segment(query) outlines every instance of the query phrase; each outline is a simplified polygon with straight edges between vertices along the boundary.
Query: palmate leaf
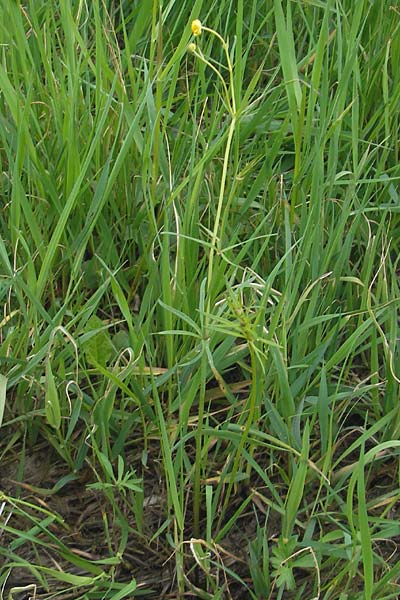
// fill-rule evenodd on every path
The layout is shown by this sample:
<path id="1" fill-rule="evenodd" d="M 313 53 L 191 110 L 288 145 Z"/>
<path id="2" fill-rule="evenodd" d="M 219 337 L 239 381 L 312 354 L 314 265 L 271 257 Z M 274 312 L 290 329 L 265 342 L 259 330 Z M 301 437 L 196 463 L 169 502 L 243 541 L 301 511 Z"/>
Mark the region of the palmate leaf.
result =
<path id="1" fill-rule="evenodd" d="M 277 575 L 276 583 L 279 588 L 284 587 L 288 590 L 293 590 L 295 587 L 295 581 L 292 568 L 289 564 L 284 564 L 279 567 L 279 569 L 275 572 L 273 574 Z"/>
<path id="2" fill-rule="evenodd" d="M 273 567 L 272 576 L 276 578 L 276 584 L 279 588 L 284 587 L 288 590 L 293 590 L 295 586 L 295 582 L 293 574 L 292 565 L 291 561 L 288 559 L 295 550 L 297 538 L 293 537 L 286 542 L 281 536 L 272 550 L 272 555 L 270 560 Z"/>

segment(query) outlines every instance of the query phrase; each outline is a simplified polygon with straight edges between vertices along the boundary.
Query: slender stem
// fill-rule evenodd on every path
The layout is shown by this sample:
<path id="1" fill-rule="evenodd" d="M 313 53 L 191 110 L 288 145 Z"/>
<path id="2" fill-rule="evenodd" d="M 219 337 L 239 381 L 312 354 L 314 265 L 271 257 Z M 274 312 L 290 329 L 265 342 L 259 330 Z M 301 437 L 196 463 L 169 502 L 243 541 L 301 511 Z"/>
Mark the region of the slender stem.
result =
<path id="1" fill-rule="evenodd" d="M 207 276 L 207 293 L 206 314 L 204 320 L 204 336 L 201 363 L 201 376 L 198 415 L 198 423 L 196 435 L 195 471 L 194 478 L 194 536 L 199 538 L 200 528 L 200 506 L 202 451 L 207 452 L 207 441 L 203 435 L 203 427 L 205 403 L 205 390 L 207 370 L 207 354 L 205 344 L 208 344 L 209 331 L 209 317 L 211 312 L 212 298 L 212 286 L 215 252 L 220 249 L 220 241 L 218 237 L 221 227 L 221 219 L 224 200 L 229 160 L 237 118 L 236 113 L 236 106 L 234 90 L 233 69 L 230 59 L 227 45 L 224 39 L 214 30 L 204 27 L 202 28 L 216 36 L 221 42 L 226 54 L 228 67 L 230 75 L 230 95 L 224 79 L 221 74 L 211 62 L 205 58 L 201 50 L 194 50 L 195 55 L 199 58 L 215 72 L 221 81 L 231 116 L 224 156 L 222 173 L 217 208 L 212 235 Z"/>
<path id="2" fill-rule="evenodd" d="M 231 107 L 231 103 L 228 91 L 225 81 L 222 76 L 221 74 L 215 66 L 207 59 L 204 56 L 200 49 L 199 48 L 195 50 L 194 49 L 194 54 L 199 58 L 217 74 L 222 83 L 226 98 L 228 108 L 231 114 L 234 114 L 234 111 L 232 105 Z"/>
<path id="3" fill-rule="evenodd" d="M 207 305 L 207 315 L 209 314 L 211 305 L 211 297 L 210 293 L 211 289 L 215 253 L 217 248 L 218 240 L 218 233 L 220 225 L 225 190 L 228 166 L 230 151 L 231 149 L 233 136 L 236 124 L 236 118 L 234 115 L 230 124 L 224 157 L 222 176 L 217 209 L 212 236 L 211 245 L 208 268 L 207 283 L 208 298 Z M 208 325 L 208 318 L 206 315 L 206 322 Z"/>
<path id="4" fill-rule="evenodd" d="M 155 99 L 156 113 L 154 127 L 153 158 L 152 163 L 152 177 L 151 192 L 153 207 L 155 206 L 157 193 L 157 184 L 159 160 L 159 148 L 160 140 L 161 120 L 162 98 L 162 92 L 163 84 L 159 75 L 161 70 L 162 64 L 163 41 L 162 34 L 162 25 L 161 8 L 159 12 L 158 33 L 156 42 L 154 42 L 156 46 L 156 92 Z M 156 25 L 157 1 L 154 2 L 153 9 L 153 34 L 155 37 Z"/>
<path id="5" fill-rule="evenodd" d="M 232 100 L 232 111 L 235 116 L 236 113 L 236 102 L 234 90 L 233 67 L 230 58 L 228 46 L 226 42 L 222 36 L 216 31 L 212 29 L 202 25 L 202 29 L 211 33 L 217 37 L 220 41 L 222 45 L 226 55 L 228 68 L 230 75 L 230 84 Z"/>
<path id="6" fill-rule="evenodd" d="M 195 460 L 194 489 L 194 499 L 193 503 L 194 523 L 193 527 L 194 533 L 194 537 L 199 537 L 200 533 L 200 504 L 201 472 L 203 440 L 203 425 L 205 401 L 205 390 L 207 362 L 207 357 L 205 348 L 203 346 L 202 353 L 200 371 L 200 389 L 198 413 L 198 422 L 195 439 L 196 443 Z"/>

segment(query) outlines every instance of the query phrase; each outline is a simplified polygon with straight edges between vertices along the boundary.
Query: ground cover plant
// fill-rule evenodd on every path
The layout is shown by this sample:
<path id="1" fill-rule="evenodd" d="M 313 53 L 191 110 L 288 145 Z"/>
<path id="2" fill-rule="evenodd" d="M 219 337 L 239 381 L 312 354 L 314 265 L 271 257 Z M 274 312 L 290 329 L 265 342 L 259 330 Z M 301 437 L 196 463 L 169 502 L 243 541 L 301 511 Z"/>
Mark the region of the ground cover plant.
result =
<path id="1" fill-rule="evenodd" d="M 391 0 L 194 0 L 2 1 L 0 25 L 0 292 L 2 308 L 0 319 L 0 591 L 5 598 L 183 598 L 380 600 L 399 597 L 400 486 L 399 321 L 399 199 L 400 10 Z"/>

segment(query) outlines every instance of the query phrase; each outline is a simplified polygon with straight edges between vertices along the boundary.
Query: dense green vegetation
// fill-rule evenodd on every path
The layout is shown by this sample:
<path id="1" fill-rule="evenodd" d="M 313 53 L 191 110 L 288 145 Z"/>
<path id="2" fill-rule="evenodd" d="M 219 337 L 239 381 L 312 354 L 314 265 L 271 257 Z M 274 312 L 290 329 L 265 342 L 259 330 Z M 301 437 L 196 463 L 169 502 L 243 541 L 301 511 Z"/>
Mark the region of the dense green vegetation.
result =
<path id="1" fill-rule="evenodd" d="M 390 0 L 92 0 L 3 0 L 0 27 L 0 293 L 2 308 L 0 319 L 0 587 L 6 598 L 121 599 L 143 595 L 158 598 L 380 600 L 399 597 L 400 484 L 399 321 L 399 209 L 400 10 Z"/>

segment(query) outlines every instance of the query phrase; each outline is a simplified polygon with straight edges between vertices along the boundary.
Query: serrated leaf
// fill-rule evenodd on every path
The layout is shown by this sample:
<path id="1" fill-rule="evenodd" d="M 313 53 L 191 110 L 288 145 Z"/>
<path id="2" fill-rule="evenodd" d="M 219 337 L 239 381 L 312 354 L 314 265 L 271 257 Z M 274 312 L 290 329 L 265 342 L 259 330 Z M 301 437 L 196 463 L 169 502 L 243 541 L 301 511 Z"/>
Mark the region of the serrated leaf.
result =
<path id="1" fill-rule="evenodd" d="M 279 569 L 275 574 L 277 577 L 277 581 L 276 581 L 278 588 L 284 587 L 288 590 L 292 590 L 295 589 L 295 581 L 292 569 L 289 565 L 281 565 Z"/>

